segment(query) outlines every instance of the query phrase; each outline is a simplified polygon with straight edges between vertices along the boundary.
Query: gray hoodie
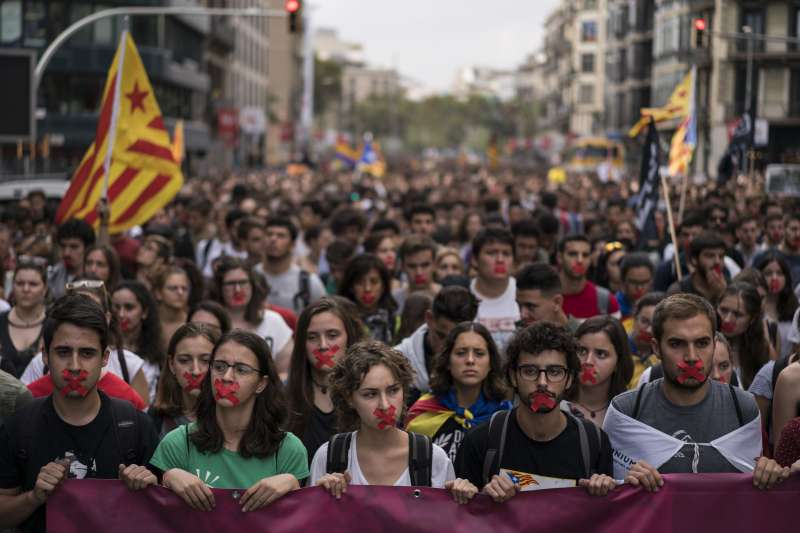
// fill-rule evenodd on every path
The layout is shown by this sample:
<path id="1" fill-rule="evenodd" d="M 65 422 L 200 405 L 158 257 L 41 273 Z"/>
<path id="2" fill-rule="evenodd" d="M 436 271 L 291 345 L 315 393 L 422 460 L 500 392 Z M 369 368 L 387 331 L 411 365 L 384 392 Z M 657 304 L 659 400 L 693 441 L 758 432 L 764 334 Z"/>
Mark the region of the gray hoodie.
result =
<path id="1" fill-rule="evenodd" d="M 410 335 L 404 339 L 394 348 L 406 356 L 415 371 L 414 387 L 422 393 L 426 393 L 430 391 L 429 382 L 429 375 L 426 367 L 424 343 L 424 339 L 428 329 L 425 323 Z"/>

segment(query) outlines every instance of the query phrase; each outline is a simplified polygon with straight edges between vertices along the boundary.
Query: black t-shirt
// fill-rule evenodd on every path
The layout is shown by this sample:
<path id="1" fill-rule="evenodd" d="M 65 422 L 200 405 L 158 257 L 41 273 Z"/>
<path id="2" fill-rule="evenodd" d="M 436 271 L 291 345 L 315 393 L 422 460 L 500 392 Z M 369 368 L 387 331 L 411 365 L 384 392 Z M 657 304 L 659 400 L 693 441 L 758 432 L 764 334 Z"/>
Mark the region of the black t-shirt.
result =
<path id="1" fill-rule="evenodd" d="M 310 464 L 317 450 L 322 444 L 327 443 L 336 432 L 336 423 L 335 410 L 328 413 L 323 412 L 314 406 L 307 425 L 301 439 L 307 451 L 309 463 Z"/>
<path id="2" fill-rule="evenodd" d="M 0 488 L 7 489 L 20 487 L 23 492 L 33 489 L 41 467 L 52 461 L 67 457 L 72 460 L 68 477 L 75 478 L 118 479 L 118 464 L 127 463 L 147 465 L 158 443 L 157 435 L 147 415 L 131 408 L 127 412 L 132 413 L 134 427 L 123 431 L 133 431 L 135 445 L 132 457 L 126 457 L 129 449 L 119 450 L 126 440 L 120 437 L 120 430 L 114 426 L 111 404 L 113 400 L 101 392 L 101 408 L 94 420 L 84 426 L 73 426 L 63 421 L 54 410 L 52 397 L 48 397 L 40 403 L 31 404 L 31 409 L 21 409 L 4 426 L 0 426 Z M 21 527 L 23 531 L 45 531 L 45 505 L 41 505 Z M 25 444 L 20 437 L 23 432 L 34 437 Z M 29 458 L 22 463 L 19 450 L 23 448 Z M 23 425 L 35 424 L 34 431 L 23 430 Z"/>
<path id="3" fill-rule="evenodd" d="M 433 443 L 441 447 L 449 456 L 451 462 L 455 463 L 457 452 L 468 430 L 458 423 L 451 417 L 442 425 L 433 437 Z"/>
<path id="4" fill-rule="evenodd" d="M 555 438 L 546 442 L 532 440 L 521 429 L 517 421 L 515 408 L 510 415 L 505 447 L 501 464 L 490 475 L 498 474 L 500 467 L 527 473 L 565 479 L 580 479 L 585 477 L 577 424 L 574 418 L 568 416 L 566 428 Z M 490 423 L 486 422 L 468 432 L 458 452 L 455 464 L 456 473 L 458 477 L 467 479 L 481 489 L 485 484 L 483 477 L 484 458 L 489 446 L 488 431 Z M 612 475 L 612 450 L 608 436 L 601 431 L 601 445 L 591 469 L 592 473 Z M 591 440 L 595 437 L 589 433 L 587 437 Z M 498 432 L 502 426 L 495 424 Z"/>

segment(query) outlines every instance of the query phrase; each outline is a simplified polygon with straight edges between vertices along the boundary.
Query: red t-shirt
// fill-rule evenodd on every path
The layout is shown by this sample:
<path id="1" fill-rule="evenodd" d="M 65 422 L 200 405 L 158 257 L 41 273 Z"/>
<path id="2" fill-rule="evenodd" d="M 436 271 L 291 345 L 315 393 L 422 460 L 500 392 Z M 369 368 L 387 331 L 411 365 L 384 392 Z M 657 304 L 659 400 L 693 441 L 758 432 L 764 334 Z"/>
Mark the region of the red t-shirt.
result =
<path id="1" fill-rule="evenodd" d="M 265 308 L 273 311 L 279 314 L 290 328 L 295 333 L 298 318 L 296 314 L 290 309 L 274 305 L 275 304 L 266 304 Z"/>
<path id="2" fill-rule="evenodd" d="M 571 316 L 577 319 L 585 319 L 602 314 L 611 314 L 619 312 L 619 305 L 614 295 L 609 293 L 609 299 L 607 312 L 600 310 L 598 304 L 597 287 L 591 282 L 587 280 L 583 290 L 579 293 L 575 294 L 564 294 L 564 296 L 562 308 L 567 316 Z"/>
<path id="3" fill-rule="evenodd" d="M 109 396 L 120 399 L 127 400 L 138 410 L 144 410 L 146 406 L 140 396 L 131 386 L 111 372 L 106 372 L 100 379 L 97 384 L 98 389 L 102 391 Z M 47 396 L 53 393 L 54 388 L 50 373 L 27 385 L 28 388 L 34 397 L 42 397 Z"/>

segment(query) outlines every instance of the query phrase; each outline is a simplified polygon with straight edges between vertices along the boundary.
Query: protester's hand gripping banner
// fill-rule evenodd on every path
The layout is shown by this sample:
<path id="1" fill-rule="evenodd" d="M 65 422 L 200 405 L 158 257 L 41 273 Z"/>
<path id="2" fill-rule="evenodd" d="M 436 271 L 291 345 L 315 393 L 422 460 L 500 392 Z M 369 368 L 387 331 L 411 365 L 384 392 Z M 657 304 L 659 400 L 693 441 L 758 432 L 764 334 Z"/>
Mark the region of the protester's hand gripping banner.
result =
<path id="1" fill-rule="evenodd" d="M 626 486 L 618 488 L 606 497 L 591 497 L 583 489 L 572 488 L 520 493 L 509 502 L 498 505 L 485 496 L 477 496 L 468 505 L 457 505 L 447 491 L 427 488 L 351 486 L 339 502 L 319 488 L 301 489 L 258 511 L 243 513 L 236 497 L 243 491 L 213 489 L 217 506 L 210 512 L 194 511 L 165 488 L 152 488 L 139 492 L 129 492 L 120 481 L 96 480 L 68 480 L 47 502 L 47 530 L 59 533 L 86 533 L 92 531 L 111 531 L 115 533 L 170 532 L 182 531 L 214 533 L 251 531 L 327 533 L 362 531 L 438 531 L 490 531 L 494 533 L 531 531 L 594 532 L 644 531 L 654 533 L 701 531 L 705 533 L 741 531 L 791 531 L 797 529 L 793 507 L 800 499 L 800 480 L 796 476 L 769 491 L 754 489 L 750 474 L 666 475 L 664 487 L 654 494 Z"/>

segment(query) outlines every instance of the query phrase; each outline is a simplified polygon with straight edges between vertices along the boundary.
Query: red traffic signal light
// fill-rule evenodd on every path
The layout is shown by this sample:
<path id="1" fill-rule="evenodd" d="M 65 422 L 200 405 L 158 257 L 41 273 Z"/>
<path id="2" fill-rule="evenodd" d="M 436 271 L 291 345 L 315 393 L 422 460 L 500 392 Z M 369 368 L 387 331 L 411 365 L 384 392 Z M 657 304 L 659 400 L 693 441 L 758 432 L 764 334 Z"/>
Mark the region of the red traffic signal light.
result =
<path id="1" fill-rule="evenodd" d="M 702 18 L 698 18 L 694 20 L 694 26 L 697 31 L 705 31 L 707 26 L 706 24 L 706 20 Z"/>
<path id="2" fill-rule="evenodd" d="M 288 13 L 293 14 L 299 11 L 301 7 L 301 3 L 300 0 L 286 0 L 285 4 L 285 8 Z"/>

